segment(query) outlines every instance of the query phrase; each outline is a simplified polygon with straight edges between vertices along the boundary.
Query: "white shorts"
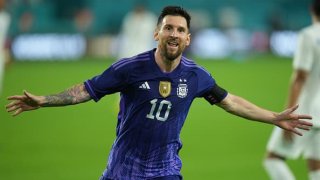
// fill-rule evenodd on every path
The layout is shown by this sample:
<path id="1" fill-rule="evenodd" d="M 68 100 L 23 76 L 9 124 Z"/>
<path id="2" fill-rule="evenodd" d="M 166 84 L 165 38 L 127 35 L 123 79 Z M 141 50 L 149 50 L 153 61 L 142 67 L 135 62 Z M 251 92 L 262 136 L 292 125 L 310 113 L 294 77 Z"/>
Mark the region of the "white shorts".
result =
<path id="1" fill-rule="evenodd" d="M 313 128 L 309 131 L 305 131 L 303 132 L 303 136 L 294 135 L 294 138 L 292 142 L 289 142 L 283 139 L 283 131 L 280 127 L 275 127 L 267 145 L 267 150 L 283 157 L 291 159 L 295 159 L 299 158 L 302 154 L 305 159 L 311 159 L 320 160 L 320 128 Z"/>

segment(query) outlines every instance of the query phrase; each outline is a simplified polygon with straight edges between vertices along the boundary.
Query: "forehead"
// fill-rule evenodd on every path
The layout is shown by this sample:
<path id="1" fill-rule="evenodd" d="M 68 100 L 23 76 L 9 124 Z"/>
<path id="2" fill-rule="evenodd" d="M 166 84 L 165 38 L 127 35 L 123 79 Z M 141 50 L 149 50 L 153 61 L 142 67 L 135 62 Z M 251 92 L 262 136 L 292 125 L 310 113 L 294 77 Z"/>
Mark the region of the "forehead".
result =
<path id="1" fill-rule="evenodd" d="M 175 26 L 178 27 L 183 27 L 187 29 L 188 29 L 187 26 L 187 22 L 185 18 L 181 16 L 175 15 L 177 16 L 172 15 L 168 15 L 164 17 L 162 21 L 162 26 L 169 25 Z"/>

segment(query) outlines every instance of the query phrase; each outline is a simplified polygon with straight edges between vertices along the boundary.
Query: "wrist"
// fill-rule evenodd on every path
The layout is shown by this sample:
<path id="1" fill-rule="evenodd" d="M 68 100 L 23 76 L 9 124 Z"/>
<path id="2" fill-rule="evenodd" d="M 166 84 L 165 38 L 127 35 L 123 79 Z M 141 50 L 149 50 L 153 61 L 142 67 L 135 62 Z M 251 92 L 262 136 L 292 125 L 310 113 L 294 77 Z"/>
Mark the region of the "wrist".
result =
<path id="1" fill-rule="evenodd" d="M 271 123 L 271 124 L 276 125 L 278 125 L 279 117 L 279 113 L 276 113 L 272 112 Z"/>
<path id="2" fill-rule="evenodd" d="M 39 99 L 38 103 L 39 107 L 44 107 L 48 105 L 48 101 L 46 97 L 47 96 L 40 96 Z"/>

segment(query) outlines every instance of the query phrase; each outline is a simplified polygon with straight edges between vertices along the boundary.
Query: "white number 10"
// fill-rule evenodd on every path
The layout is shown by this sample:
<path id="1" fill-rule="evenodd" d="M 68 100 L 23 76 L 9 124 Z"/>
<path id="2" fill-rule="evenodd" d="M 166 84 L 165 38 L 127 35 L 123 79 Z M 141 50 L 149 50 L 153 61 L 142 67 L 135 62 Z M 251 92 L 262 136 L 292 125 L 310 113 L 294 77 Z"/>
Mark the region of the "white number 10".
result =
<path id="1" fill-rule="evenodd" d="M 154 99 L 150 101 L 151 105 L 151 109 L 149 113 L 146 117 L 150 119 L 155 119 L 155 118 L 160 121 L 166 121 L 169 115 L 171 108 L 172 105 L 170 101 L 164 100 L 161 101 L 159 106 L 158 107 L 156 111 L 156 114 L 154 115 L 157 104 L 158 99 Z M 161 112 L 164 105 L 166 105 L 166 109 L 165 113 L 161 116 Z"/>

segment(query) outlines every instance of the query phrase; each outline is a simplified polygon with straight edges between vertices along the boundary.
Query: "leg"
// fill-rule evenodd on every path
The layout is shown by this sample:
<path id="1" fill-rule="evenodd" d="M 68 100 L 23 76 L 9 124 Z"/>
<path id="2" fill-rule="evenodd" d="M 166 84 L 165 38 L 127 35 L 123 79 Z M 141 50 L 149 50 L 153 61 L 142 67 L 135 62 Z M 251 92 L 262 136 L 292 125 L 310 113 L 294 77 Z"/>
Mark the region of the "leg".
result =
<path id="1" fill-rule="evenodd" d="M 263 164 L 266 171 L 270 178 L 270 179 L 275 180 L 294 180 L 295 178 L 293 174 L 287 165 L 285 161 L 287 158 L 294 159 L 298 157 L 301 153 L 307 141 L 306 139 L 302 139 L 309 137 L 305 135 L 301 137 L 304 137 L 302 138 L 297 136 L 294 136 L 293 141 L 288 141 L 283 138 L 283 130 L 277 127 L 273 129 L 273 131 L 268 143 L 267 148 L 267 154 L 265 159 L 264 160 Z"/>
<path id="2" fill-rule="evenodd" d="M 319 140 L 320 136 L 320 129 L 318 128 L 314 128 L 312 131 L 312 139 L 311 137 L 310 142 L 308 145 L 304 154 L 304 158 L 308 160 L 307 161 L 309 172 L 309 179 L 312 180 L 320 180 L 320 144 Z"/>
<path id="3" fill-rule="evenodd" d="M 309 179 L 312 180 L 320 180 L 320 160 L 308 159 L 307 162 L 308 160 L 309 175 Z"/>
<path id="4" fill-rule="evenodd" d="M 264 167 L 271 180 L 294 180 L 295 178 L 291 171 L 287 165 L 285 161 L 285 158 L 276 154 L 272 152 L 268 152 L 267 155 L 267 156 L 264 161 Z"/>

